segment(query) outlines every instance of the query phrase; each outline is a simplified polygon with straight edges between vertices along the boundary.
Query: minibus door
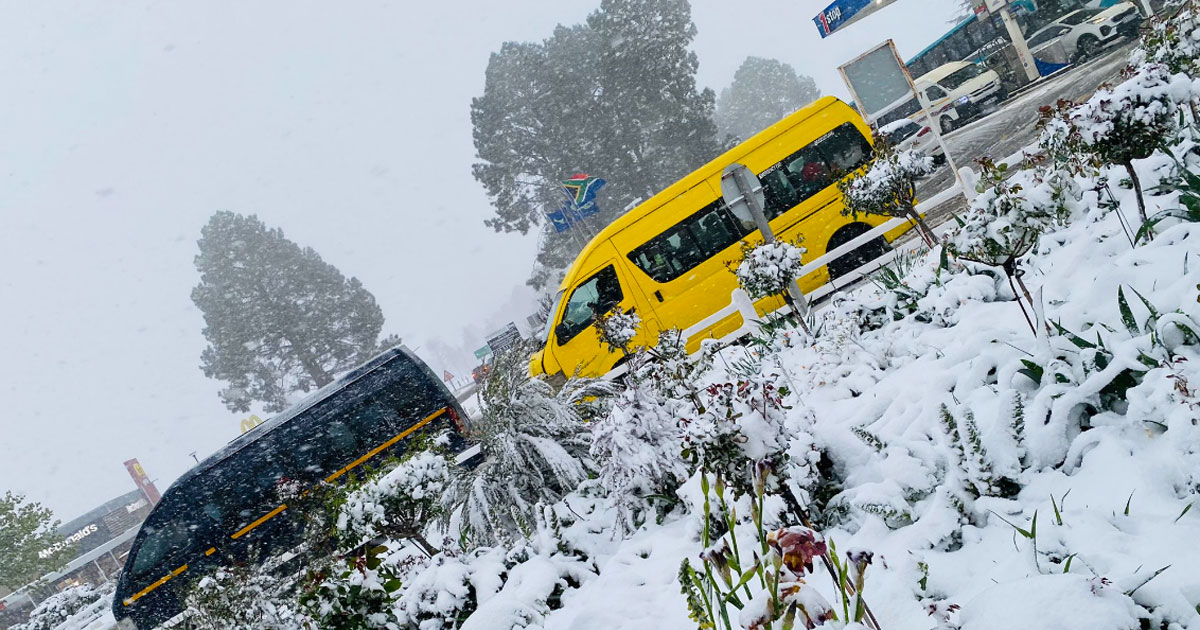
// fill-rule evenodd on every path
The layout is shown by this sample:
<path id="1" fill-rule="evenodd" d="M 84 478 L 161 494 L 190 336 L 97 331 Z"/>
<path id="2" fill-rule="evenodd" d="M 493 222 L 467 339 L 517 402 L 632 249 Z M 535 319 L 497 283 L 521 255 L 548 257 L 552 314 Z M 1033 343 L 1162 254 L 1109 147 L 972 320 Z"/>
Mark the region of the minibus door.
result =
<path id="1" fill-rule="evenodd" d="M 563 308 L 551 333 L 551 342 L 555 356 L 565 375 L 570 377 L 578 370 L 579 374 L 587 376 L 600 376 L 610 371 L 623 356 L 620 352 L 610 352 L 607 346 L 600 343 L 595 321 L 597 317 L 616 308 L 624 312 L 636 312 L 643 321 L 630 347 L 650 344 L 657 340 L 658 326 L 644 300 L 629 283 L 627 272 L 614 257 L 597 266 L 595 270 L 569 290 Z"/>

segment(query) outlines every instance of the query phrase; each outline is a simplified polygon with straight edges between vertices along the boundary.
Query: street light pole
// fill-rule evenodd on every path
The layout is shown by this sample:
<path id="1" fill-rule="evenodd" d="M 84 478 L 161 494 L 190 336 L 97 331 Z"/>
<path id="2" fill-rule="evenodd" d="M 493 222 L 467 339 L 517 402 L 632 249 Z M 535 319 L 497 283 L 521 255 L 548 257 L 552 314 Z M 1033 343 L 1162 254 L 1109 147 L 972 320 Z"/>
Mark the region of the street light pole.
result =
<path id="1" fill-rule="evenodd" d="M 1018 56 L 1020 63 L 1024 70 L 1029 81 L 1037 80 L 1041 76 L 1023 33 L 1012 12 L 1007 0 L 998 11 L 1005 25 Z"/>

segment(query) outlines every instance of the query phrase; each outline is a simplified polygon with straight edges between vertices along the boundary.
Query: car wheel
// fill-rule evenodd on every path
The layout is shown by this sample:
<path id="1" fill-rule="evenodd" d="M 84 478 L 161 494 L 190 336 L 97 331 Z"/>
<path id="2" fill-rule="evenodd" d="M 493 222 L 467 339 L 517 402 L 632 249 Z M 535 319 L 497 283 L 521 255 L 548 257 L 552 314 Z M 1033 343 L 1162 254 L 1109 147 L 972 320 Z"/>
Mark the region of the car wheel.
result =
<path id="1" fill-rule="evenodd" d="M 954 130 L 955 126 L 954 121 L 947 117 L 942 117 L 940 120 L 940 129 L 943 134 L 947 134 Z"/>
<path id="2" fill-rule="evenodd" d="M 1077 44 L 1078 58 L 1082 60 L 1091 58 L 1096 55 L 1100 47 L 1099 41 L 1096 37 L 1089 35 L 1085 35 L 1079 39 Z"/>

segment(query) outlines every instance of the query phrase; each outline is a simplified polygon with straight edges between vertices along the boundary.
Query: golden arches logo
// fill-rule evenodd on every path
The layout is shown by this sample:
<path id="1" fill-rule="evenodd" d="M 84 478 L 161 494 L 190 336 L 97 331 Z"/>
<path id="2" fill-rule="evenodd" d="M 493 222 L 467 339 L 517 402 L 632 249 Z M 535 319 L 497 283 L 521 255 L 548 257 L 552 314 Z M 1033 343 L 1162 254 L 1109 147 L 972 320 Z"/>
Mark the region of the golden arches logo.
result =
<path id="1" fill-rule="evenodd" d="M 241 420 L 240 426 L 242 435 L 246 433 L 255 427 L 263 423 L 263 420 L 256 415 L 250 415 L 248 418 Z"/>

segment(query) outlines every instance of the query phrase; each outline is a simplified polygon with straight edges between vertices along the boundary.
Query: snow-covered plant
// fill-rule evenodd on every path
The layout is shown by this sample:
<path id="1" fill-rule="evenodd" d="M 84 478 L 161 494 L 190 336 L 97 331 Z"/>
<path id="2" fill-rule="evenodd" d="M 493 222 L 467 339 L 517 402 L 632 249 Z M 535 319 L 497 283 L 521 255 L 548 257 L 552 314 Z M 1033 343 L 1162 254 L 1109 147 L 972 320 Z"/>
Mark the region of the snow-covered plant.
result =
<path id="1" fill-rule="evenodd" d="M 1131 64 L 1137 66 L 1153 63 L 1163 64 L 1173 73 L 1182 73 L 1196 77 L 1200 68 L 1200 8 L 1194 0 L 1190 0 L 1174 15 L 1152 16 L 1147 27 L 1143 29 L 1139 46 L 1131 55 Z"/>
<path id="2" fill-rule="evenodd" d="M 500 582 L 500 574 L 505 568 L 500 562 L 498 549 L 480 549 L 466 556 L 452 548 L 448 547 L 432 558 L 427 566 L 413 574 L 400 594 L 395 607 L 401 627 L 425 630 L 450 630 L 458 627 L 477 609 L 478 603 L 472 579 L 477 579 L 480 584 L 493 581 Z M 480 579 L 488 566 L 496 566 L 485 579 Z"/>
<path id="3" fill-rule="evenodd" d="M 959 218 L 959 226 L 947 239 L 947 247 L 958 258 L 991 266 L 1001 266 L 1009 280 L 1015 298 L 1021 301 L 1015 284 L 1019 282 L 1027 301 L 1032 308 L 1032 299 L 1017 271 L 1019 259 L 1030 251 L 1042 234 L 1054 227 L 1056 215 L 1053 203 L 1037 203 L 1022 185 L 1007 177 L 1008 164 L 995 165 L 990 159 L 979 160 L 981 168 L 979 194 L 971 203 L 965 218 Z M 1032 319 L 1026 312 L 1026 319 L 1032 331 L 1037 332 Z"/>
<path id="4" fill-rule="evenodd" d="M 686 466 L 680 455 L 678 429 L 669 404 L 656 395 L 651 385 L 640 381 L 637 375 L 632 375 L 627 389 L 618 396 L 608 416 L 593 424 L 591 454 L 597 465 L 599 482 L 613 500 L 618 513 L 618 525 L 625 533 L 639 526 L 638 509 L 649 495 L 670 495 L 686 477 Z"/>
<path id="5" fill-rule="evenodd" d="M 1149 63 L 1136 68 L 1120 85 L 1103 86 L 1085 103 L 1072 108 L 1052 126 L 1043 129 L 1043 146 L 1073 146 L 1090 153 L 1102 162 L 1125 167 L 1135 192 L 1142 224 L 1147 218 L 1141 182 L 1132 162 L 1149 157 L 1154 151 L 1163 147 L 1178 130 L 1180 105 L 1192 101 L 1200 91 L 1200 84 L 1183 74 L 1173 73 L 1165 64 Z"/>
<path id="6" fill-rule="evenodd" d="M 737 265 L 734 271 L 741 287 L 755 300 L 761 299 L 786 293 L 796 280 L 803 266 L 801 259 L 806 249 L 798 245 L 782 241 L 776 241 L 771 243 L 754 244 L 749 242 L 741 242 L 742 259 Z"/>
<path id="7" fill-rule="evenodd" d="M 620 351 L 624 354 L 628 354 L 630 344 L 636 335 L 641 323 L 640 317 L 634 312 L 623 313 L 618 307 L 599 316 L 596 323 L 596 331 L 600 342 L 611 352 Z"/>
<path id="8" fill-rule="evenodd" d="M 25 623 L 13 626 L 11 630 L 55 630 L 72 618 L 110 594 L 112 588 L 99 588 L 90 584 L 84 584 L 79 586 L 72 586 L 49 597 L 36 606 Z"/>
<path id="9" fill-rule="evenodd" d="M 749 469 L 754 461 L 767 461 L 781 471 L 789 444 L 783 395 L 767 378 L 759 378 L 712 384 L 699 393 L 704 412 L 680 419 L 684 458 L 696 469 L 704 469 L 721 475 L 739 495 L 749 493 L 753 485 Z"/>
<path id="10" fill-rule="evenodd" d="M 484 407 L 482 417 L 473 423 L 472 434 L 480 443 L 486 459 L 474 469 L 455 469 L 447 493 L 450 508 L 443 520 L 448 522 L 457 516 L 470 545 L 483 545 L 525 536 L 531 531 L 533 508 L 539 503 L 553 503 L 577 487 L 593 469 L 587 457 L 591 442 L 589 428 L 581 415 L 585 400 L 612 396 L 614 385 L 607 382 L 581 378 L 570 378 L 556 394 L 546 381 L 529 377 L 524 357 L 519 353 L 505 353 L 496 359 L 482 389 Z"/>
<path id="11" fill-rule="evenodd" d="M 875 145 L 876 155 L 870 167 L 864 172 L 851 173 L 848 177 L 837 183 L 844 200 L 843 214 L 857 218 L 860 214 L 867 215 L 880 215 L 908 219 L 916 224 L 921 236 L 929 247 L 933 246 L 936 240 L 933 233 L 915 209 L 915 180 L 934 171 L 933 159 L 915 150 L 898 151 L 886 141 L 877 141 Z"/>
<path id="12" fill-rule="evenodd" d="M 276 577 L 268 571 L 255 567 L 241 566 L 229 568 L 221 567 L 199 579 L 188 592 L 185 601 L 188 611 L 188 627 L 197 630 L 226 630 L 233 628 L 252 630 L 307 630 L 313 627 L 310 619 L 295 606 L 293 590 L 296 586 L 291 579 Z"/>
<path id="13" fill-rule="evenodd" d="M 696 383 L 702 375 L 711 368 L 714 355 L 718 347 L 711 339 L 702 344 L 700 350 L 694 357 L 688 355 L 686 340 L 678 329 L 669 329 L 660 333 L 658 342 L 651 352 L 652 360 L 648 361 L 640 372 L 641 377 L 651 383 L 658 395 L 669 402 L 691 401 L 694 408 L 699 409 L 699 401 L 695 391 Z"/>
<path id="14" fill-rule="evenodd" d="M 827 544 L 822 534 L 806 526 L 767 527 L 766 514 L 778 483 L 769 464 L 759 461 L 754 467 L 754 487 L 750 505 L 750 522 L 746 524 L 726 498 L 722 476 L 718 473 L 711 484 L 706 472 L 700 478 L 704 509 L 702 524 L 700 566 L 693 567 L 690 560 L 682 562 L 678 578 L 692 619 L 701 629 L 756 630 L 824 627 L 825 622 L 865 623 L 872 627 L 878 627 L 862 596 L 866 569 L 873 559 L 870 551 L 852 550 L 840 561 L 832 544 Z M 818 558 L 833 575 L 842 614 L 805 577 L 813 574 Z M 725 532 L 716 537 L 713 523 L 720 525 Z M 753 537 L 744 536 L 747 530 L 753 532 Z"/>
<path id="15" fill-rule="evenodd" d="M 394 630 L 399 627 L 393 601 L 402 585 L 397 567 L 389 556 L 387 546 L 377 546 L 368 548 L 325 569 L 311 572 L 308 583 L 298 601 L 317 628 L 324 630 L 355 630 L 378 629 Z"/>
<path id="16" fill-rule="evenodd" d="M 352 541 L 368 540 L 382 535 L 390 538 L 410 539 L 431 557 L 437 551 L 426 539 L 424 533 L 427 526 L 443 513 L 442 495 L 449 480 L 449 469 L 444 458 L 428 451 L 422 451 L 403 461 L 389 472 L 369 481 L 348 494 L 337 518 L 337 528 Z"/>

